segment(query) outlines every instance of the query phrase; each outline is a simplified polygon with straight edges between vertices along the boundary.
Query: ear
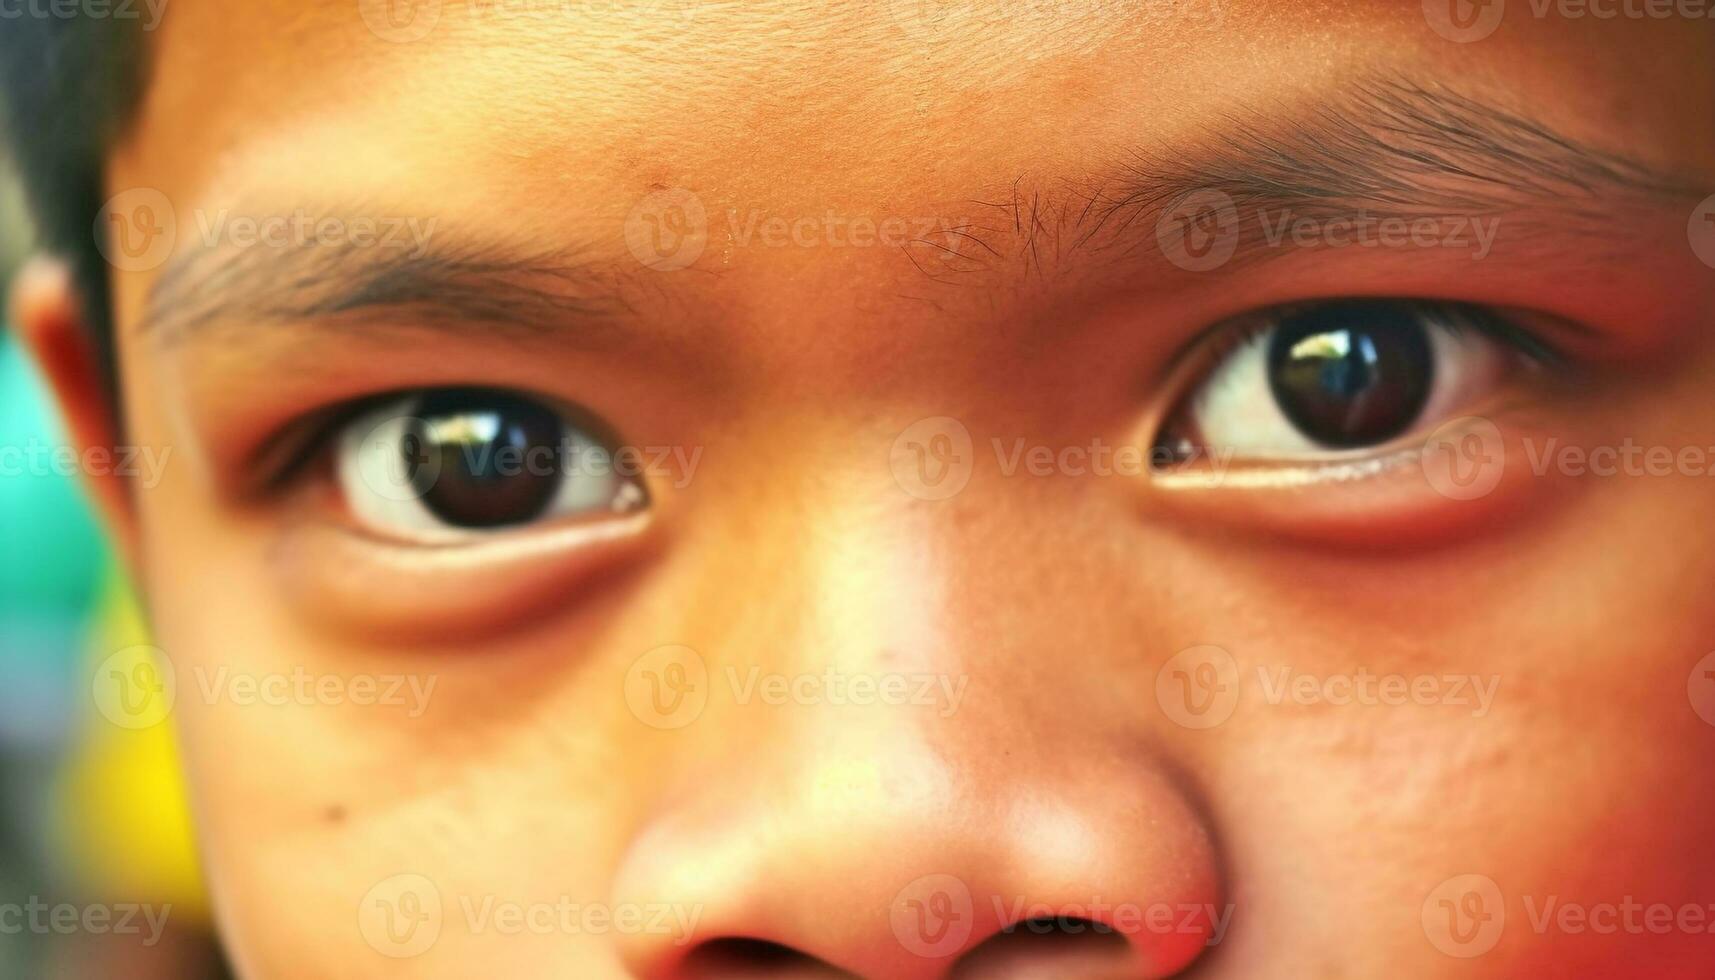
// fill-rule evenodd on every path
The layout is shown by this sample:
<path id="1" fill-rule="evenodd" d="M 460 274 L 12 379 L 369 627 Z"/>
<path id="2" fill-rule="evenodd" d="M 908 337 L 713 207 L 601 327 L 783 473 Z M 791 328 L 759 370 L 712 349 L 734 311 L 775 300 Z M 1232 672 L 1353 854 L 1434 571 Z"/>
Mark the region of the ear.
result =
<path id="1" fill-rule="evenodd" d="M 89 327 L 75 292 L 69 267 L 59 261 L 36 257 L 15 278 L 12 288 L 11 318 L 22 340 L 53 392 L 65 424 L 67 437 L 81 459 L 118 459 L 121 436 L 119 406 L 112 401 Z M 114 466 L 80 466 L 82 480 L 119 553 L 133 572 L 137 555 L 136 509 L 129 477 L 116 474 Z"/>

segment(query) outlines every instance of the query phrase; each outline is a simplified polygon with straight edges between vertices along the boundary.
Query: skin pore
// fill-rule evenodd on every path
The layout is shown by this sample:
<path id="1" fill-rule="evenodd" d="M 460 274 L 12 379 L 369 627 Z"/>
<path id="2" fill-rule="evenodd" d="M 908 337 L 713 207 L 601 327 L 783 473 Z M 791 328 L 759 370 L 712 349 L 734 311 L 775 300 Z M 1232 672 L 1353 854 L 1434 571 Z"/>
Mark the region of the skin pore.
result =
<path id="1" fill-rule="evenodd" d="M 1687 702 L 1687 674 L 1711 648 L 1714 500 L 1706 474 L 1596 476 L 1528 463 L 1547 447 L 1711 447 L 1714 273 L 1687 245 L 1687 220 L 1715 184 L 1715 25 L 1683 18 L 1572 18 L 1518 4 L 1494 35 L 1461 44 L 1431 29 L 1417 3 L 1026 4 L 997 13 L 937 4 L 443 6 L 431 32 L 410 41 L 350 2 L 177 0 L 149 43 L 152 81 L 108 168 L 109 194 L 152 189 L 177 217 L 171 255 L 114 272 L 123 405 L 104 403 L 62 277 L 41 266 L 17 286 L 17 314 L 83 442 L 173 448 L 157 487 L 96 486 L 179 679 L 178 725 L 224 936 L 244 977 L 719 976 L 1700 977 L 1715 951 L 1700 928 L 1583 929 L 1545 909 L 1715 904 L 1715 847 L 1699 815 L 1715 804 L 1714 731 Z M 1528 358 L 1477 330 L 1449 343 L 1487 352 L 1485 381 L 1400 441 L 1416 448 L 1442 420 L 1480 416 L 1504 442 L 1506 474 L 1477 500 L 1438 492 L 1419 465 L 1238 458 L 1213 482 L 1196 467 L 1116 475 L 1008 466 L 1012 447 L 1150 446 L 1237 343 L 1221 325 L 1260 311 L 1352 297 L 1432 300 L 1497 310 L 1555 356 Z M 626 505 L 488 534 L 423 535 L 360 519 L 331 436 L 352 410 L 443 387 L 530 392 L 652 458 Z M 1226 193 L 1242 236 L 1229 263 L 1188 270 L 1157 235 L 1163 210 L 1209 186 Z M 309 697 L 261 707 L 204 683 L 223 669 L 246 676 L 402 680 L 400 700 Z M 1471 679 L 1470 693 L 1387 702 L 1270 696 L 1294 676 Z M 1460 241 L 1345 247 L 1325 234 L 1367 215 L 1471 229 Z M 1498 887 L 1506 926 L 1480 954 L 1434 916 L 1468 907 L 1467 874 Z M 964 489 L 939 500 L 893 455 L 926 420 L 926 462 L 969 459 Z M 1173 679 L 1213 677 L 1239 696 L 1217 725 L 1175 709 Z M 830 679 L 899 680 L 892 702 L 838 703 Z M 345 232 L 372 221 L 381 241 L 290 240 L 333 217 Z M 636 248 L 688 227 L 704 239 L 693 258 Z M 387 928 L 433 896 L 432 942 Z M 1018 928 L 1052 916 L 1108 922 L 1116 933 Z M 663 680 L 689 677 L 696 710 L 663 709 Z M 1311 218 L 1309 238 L 1269 237 L 1283 215 Z M 284 238 L 251 243 L 242 221 L 274 219 Z M 508 929 L 495 909 L 556 909 Z"/>

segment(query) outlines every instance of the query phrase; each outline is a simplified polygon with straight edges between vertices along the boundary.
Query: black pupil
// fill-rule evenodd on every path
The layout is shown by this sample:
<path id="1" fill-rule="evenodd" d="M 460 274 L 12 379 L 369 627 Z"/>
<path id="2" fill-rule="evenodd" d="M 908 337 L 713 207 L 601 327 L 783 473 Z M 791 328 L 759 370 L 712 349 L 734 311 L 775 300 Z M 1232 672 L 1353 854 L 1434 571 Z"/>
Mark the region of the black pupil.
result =
<path id="1" fill-rule="evenodd" d="M 1409 306 L 1388 302 L 1354 301 L 1321 306 L 1285 317 L 1275 329 L 1267 354 L 1269 381 L 1274 398 L 1286 417 L 1308 438 L 1331 449 L 1371 446 L 1401 435 L 1418 419 L 1429 397 L 1433 381 L 1433 354 L 1421 313 Z"/>
<path id="2" fill-rule="evenodd" d="M 559 416 L 547 407 L 507 393 L 480 389 L 454 389 L 427 394 L 415 411 L 399 449 L 421 503 L 439 519 L 451 525 L 468 528 L 490 528 L 533 521 L 545 512 L 563 482 L 560 449 L 564 426 Z"/>

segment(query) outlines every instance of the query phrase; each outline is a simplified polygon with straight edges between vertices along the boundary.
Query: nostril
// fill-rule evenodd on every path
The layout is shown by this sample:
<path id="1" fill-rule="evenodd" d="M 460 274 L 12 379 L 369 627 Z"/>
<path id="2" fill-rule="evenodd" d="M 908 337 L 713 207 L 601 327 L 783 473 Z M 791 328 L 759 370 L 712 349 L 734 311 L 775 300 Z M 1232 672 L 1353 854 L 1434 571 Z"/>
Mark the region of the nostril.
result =
<path id="1" fill-rule="evenodd" d="M 1008 932 L 1047 936 L 1070 937 L 1086 934 L 1098 934 L 1102 935 L 1115 934 L 1116 930 L 1107 924 L 1079 917 L 1040 917 L 1026 920 L 1006 930 Z"/>
<path id="2" fill-rule="evenodd" d="M 1032 918 L 1010 925 L 960 959 L 950 976 L 955 980 L 1020 980 L 1024 978 L 1059 977 L 1122 978 L 1135 976 L 1139 964 L 1125 937 L 1109 925 L 1077 917 Z"/>
<path id="3" fill-rule="evenodd" d="M 745 938 L 726 938 L 702 943 L 688 955 L 682 966 L 682 975 L 693 980 L 739 980 L 743 978 L 766 978 L 770 980 L 832 980 L 836 978 L 851 978 L 849 974 L 819 959 L 775 942 Z"/>

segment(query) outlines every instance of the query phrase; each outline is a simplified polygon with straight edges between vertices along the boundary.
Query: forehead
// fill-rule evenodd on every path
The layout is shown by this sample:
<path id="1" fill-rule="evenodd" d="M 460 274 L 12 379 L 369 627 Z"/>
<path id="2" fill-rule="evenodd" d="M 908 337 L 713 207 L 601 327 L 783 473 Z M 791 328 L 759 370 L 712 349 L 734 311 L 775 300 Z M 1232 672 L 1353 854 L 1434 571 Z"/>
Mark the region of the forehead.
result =
<path id="1" fill-rule="evenodd" d="M 681 0 L 575 3 L 547 0 L 265 0 L 179 0 L 151 38 L 156 70 L 134 149 L 140 164 L 154 159 L 212 181 L 222 168 L 248 167 L 253 181 L 272 169 L 300 178 L 309 160 L 343 157 L 341 180 L 403 181 L 431 162 L 479 180 L 500 170 L 519 189 L 619 182 L 632 187 L 705 178 L 747 199 L 794 197 L 837 206 L 938 186 L 959 192 L 1026 174 L 1064 174 L 1087 155 L 1142 143 L 1167 144 L 1234 105 L 1283 105 L 1317 96 L 1361 74 L 1385 71 L 1450 82 L 1505 80 L 1545 112 L 1577 119 L 1594 114 L 1600 127 L 1659 128 L 1710 102 L 1695 74 L 1715 30 L 1680 19 L 1622 22 L 1519 15 L 1491 38 L 1461 44 L 1437 33 L 1420 4 L 1268 3 L 1263 0 L 1012 0 L 997 4 L 951 4 L 929 0 L 877 0 L 827 6 L 795 3 L 721 4 Z M 1638 91 L 1671 84 L 1683 98 L 1652 100 Z"/>

